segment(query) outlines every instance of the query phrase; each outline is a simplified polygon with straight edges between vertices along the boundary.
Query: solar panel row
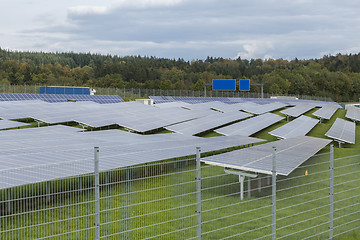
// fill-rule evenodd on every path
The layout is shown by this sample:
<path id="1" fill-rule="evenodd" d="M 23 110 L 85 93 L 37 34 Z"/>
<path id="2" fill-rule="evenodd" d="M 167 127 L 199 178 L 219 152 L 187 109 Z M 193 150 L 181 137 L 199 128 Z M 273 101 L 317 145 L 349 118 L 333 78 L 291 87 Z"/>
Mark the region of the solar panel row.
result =
<path id="1" fill-rule="evenodd" d="M 353 144 L 355 144 L 355 128 L 356 124 L 353 122 L 348 121 L 343 119 L 337 118 L 332 126 L 325 135 L 338 141 Z"/>
<path id="2" fill-rule="evenodd" d="M 316 105 L 307 103 L 301 103 L 293 107 L 286 109 L 280 112 L 288 116 L 294 117 L 298 117 L 303 114 L 316 107 Z"/>
<path id="3" fill-rule="evenodd" d="M 312 114 L 315 116 L 319 117 L 321 119 L 325 119 L 329 120 L 335 113 L 340 107 L 337 105 L 329 104 L 324 106 Z"/>
<path id="4" fill-rule="evenodd" d="M 114 103 L 125 102 L 117 95 L 88 95 L 68 94 L 0 94 L 0 101 L 16 101 L 37 100 L 41 100 L 43 101 L 52 103 L 57 102 L 66 102 L 70 100 L 79 101 L 91 101 L 103 104 L 108 103 Z"/>
<path id="5" fill-rule="evenodd" d="M 196 146 L 200 146 L 203 152 L 215 151 L 221 149 L 264 141 L 259 139 L 236 136 L 231 137 L 202 138 L 185 136 L 177 134 L 139 135 L 117 130 L 86 132 L 76 132 L 80 129 L 62 126 L 53 126 L 37 128 L 2 131 L 0 133 L 2 141 L 0 148 L 1 153 L 0 158 L 0 189 L 79 175 L 93 172 L 93 146 L 100 146 L 100 170 L 104 171 L 146 163 L 194 154 Z"/>
<path id="6" fill-rule="evenodd" d="M 360 108 L 353 106 L 347 106 L 346 111 L 347 109 L 346 115 L 345 117 L 354 121 L 360 121 Z"/>
<path id="7" fill-rule="evenodd" d="M 259 173 L 268 174 L 272 174 L 272 165 L 273 147 L 276 147 L 276 162 L 277 174 L 287 176 L 300 165 L 324 147 L 331 142 L 331 140 L 305 136 L 300 136 L 300 137 L 285 139 L 273 142 L 263 144 L 248 148 L 203 158 L 200 160 L 207 164 L 218 166 Z"/>
<path id="8" fill-rule="evenodd" d="M 221 134 L 231 136 L 229 135 L 234 135 L 249 136 L 254 134 L 280 121 L 285 118 L 275 114 L 271 113 L 267 113 L 265 114 L 259 115 L 237 123 L 221 128 L 214 130 L 217 132 Z"/>
<path id="9" fill-rule="evenodd" d="M 315 127 L 319 120 L 309 117 L 302 115 L 294 120 L 268 133 L 270 134 L 280 138 L 291 138 L 299 136 L 303 136 L 307 134 L 311 129 Z"/>
<path id="10" fill-rule="evenodd" d="M 193 135 L 227 124 L 239 120 L 252 116 L 252 115 L 243 112 L 237 111 L 235 112 L 225 113 L 215 112 L 209 115 L 200 118 L 185 122 L 172 125 L 165 128 L 167 129 L 176 132 L 189 135 Z"/>

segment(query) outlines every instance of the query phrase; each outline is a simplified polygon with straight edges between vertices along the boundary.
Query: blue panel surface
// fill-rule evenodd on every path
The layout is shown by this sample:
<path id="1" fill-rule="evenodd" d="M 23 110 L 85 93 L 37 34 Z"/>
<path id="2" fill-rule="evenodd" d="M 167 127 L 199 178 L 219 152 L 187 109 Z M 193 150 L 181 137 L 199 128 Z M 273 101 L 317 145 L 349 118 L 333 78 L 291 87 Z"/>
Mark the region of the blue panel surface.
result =
<path id="1" fill-rule="evenodd" d="M 239 82 L 239 90 L 242 91 L 250 91 L 250 80 L 246 79 L 240 79 Z"/>
<path id="2" fill-rule="evenodd" d="M 67 102 L 69 99 L 77 101 L 91 101 L 96 102 L 101 104 L 108 103 L 114 103 L 125 102 L 117 95 L 92 95 L 72 94 L 0 94 L 0 101 L 13 101 L 36 100 L 40 100 L 52 103 L 55 102 Z"/>
<path id="3" fill-rule="evenodd" d="M 215 90 L 226 90 L 235 91 L 236 89 L 236 80 L 234 79 L 226 79 L 220 80 L 220 79 L 218 80 L 213 80 L 212 89 Z"/>

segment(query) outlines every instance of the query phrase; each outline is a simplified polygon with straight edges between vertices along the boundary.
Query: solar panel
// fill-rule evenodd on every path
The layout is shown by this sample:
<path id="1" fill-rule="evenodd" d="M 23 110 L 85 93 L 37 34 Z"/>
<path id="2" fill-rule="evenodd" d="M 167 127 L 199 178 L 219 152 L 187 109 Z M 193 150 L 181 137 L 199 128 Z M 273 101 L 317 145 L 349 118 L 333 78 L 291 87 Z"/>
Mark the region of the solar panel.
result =
<path id="1" fill-rule="evenodd" d="M 223 125 L 239 120 L 252 116 L 253 115 L 238 111 L 237 112 L 223 113 L 215 112 L 204 117 L 173 125 L 165 127 L 167 129 L 176 132 L 189 135 L 193 135 L 222 126 Z"/>
<path id="2" fill-rule="evenodd" d="M 331 104 L 327 104 L 312 114 L 315 116 L 319 117 L 321 119 L 325 119 L 329 120 L 340 107 L 337 105 Z"/>
<path id="3" fill-rule="evenodd" d="M 234 135 L 249 136 L 262 130 L 280 121 L 285 118 L 275 114 L 271 113 L 267 113 L 265 114 L 259 115 L 231 125 L 221 128 L 214 130 L 217 132 L 224 135 Z"/>
<path id="4" fill-rule="evenodd" d="M 332 126 L 329 130 L 325 135 L 338 141 L 353 144 L 355 144 L 355 126 L 356 126 L 355 122 L 351 122 L 343 119 L 337 118 Z"/>
<path id="5" fill-rule="evenodd" d="M 139 135 L 117 130 L 86 132 L 76 132 L 80 129 L 62 126 L 53 126 L 27 129 L 0 131 L 2 142 L 0 149 L 0 189 L 27 184 L 90 173 L 93 172 L 93 146 L 100 146 L 100 170 L 103 171 L 172 158 L 195 154 L 195 147 L 201 147 L 202 152 L 216 151 L 221 149 L 264 141 L 259 139 L 244 137 L 225 137 L 202 138 L 185 136 L 178 134 Z"/>
<path id="6" fill-rule="evenodd" d="M 25 123 L 13 121 L 7 120 L 0 120 L 0 129 L 6 129 L 20 127 L 30 125 Z"/>
<path id="7" fill-rule="evenodd" d="M 273 147 L 276 147 L 276 166 L 277 174 L 287 176 L 300 165 L 327 145 L 331 142 L 331 140 L 306 136 L 301 136 L 299 137 L 286 139 L 259 145 L 252 147 L 207 157 L 201 159 L 202 162 L 212 165 L 259 173 L 268 174 L 272 174 L 272 165 Z"/>
<path id="8" fill-rule="evenodd" d="M 303 136 L 307 134 L 311 129 L 315 127 L 319 120 L 309 117 L 302 115 L 294 120 L 268 133 L 270 134 L 280 138 L 291 138 L 299 136 Z"/>
<path id="9" fill-rule="evenodd" d="M 288 116 L 294 117 L 298 117 L 303 114 L 316 107 L 315 105 L 307 103 L 301 103 L 293 107 L 289 108 L 282 111 L 280 112 Z"/>
<path id="10" fill-rule="evenodd" d="M 244 103 L 242 109 L 244 111 L 258 115 L 273 111 L 279 109 L 286 107 L 287 105 L 284 104 L 279 102 L 275 102 L 263 104 L 257 104 L 249 102 L 251 103 L 246 105 Z"/>
<path id="11" fill-rule="evenodd" d="M 360 121 L 360 108 L 353 106 L 347 106 L 347 111 L 345 117 L 354 121 Z"/>

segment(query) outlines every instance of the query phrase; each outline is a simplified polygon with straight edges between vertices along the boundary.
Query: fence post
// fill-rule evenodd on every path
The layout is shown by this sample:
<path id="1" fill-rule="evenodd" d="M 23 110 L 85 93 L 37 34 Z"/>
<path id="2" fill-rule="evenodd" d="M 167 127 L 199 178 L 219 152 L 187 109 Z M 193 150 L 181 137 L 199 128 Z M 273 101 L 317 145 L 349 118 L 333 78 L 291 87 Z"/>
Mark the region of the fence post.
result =
<path id="1" fill-rule="evenodd" d="M 201 238 L 201 172 L 200 155 L 200 151 L 201 151 L 200 147 L 196 147 L 196 192 L 197 210 L 196 209 L 197 217 L 197 240 L 200 240 Z"/>
<path id="2" fill-rule="evenodd" d="M 273 147 L 272 166 L 272 239 L 275 240 L 276 238 L 276 149 L 277 148 Z"/>
<path id="3" fill-rule="evenodd" d="M 329 193 L 330 201 L 330 211 L 329 234 L 329 239 L 332 239 L 333 237 L 333 203 L 334 185 L 334 155 L 333 144 L 331 144 L 330 147 L 330 195 Z"/>
<path id="4" fill-rule="evenodd" d="M 12 201 L 11 196 L 12 198 L 11 193 L 11 188 L 8 188 L 6 194 L 7 194 L 6 199 L 7 197 L 7 213 L 10 214 L 12 213 Z"/>
<path id="5" fill-rule="evenodd" d="M 99 240 L 100 238 L 100 202 L 99 198 L 100 193 L 99 181 L 99 147 L 94 147 L 94 180 L 95 192 L 94 190 L 95 196 L 95 240 Z"/>

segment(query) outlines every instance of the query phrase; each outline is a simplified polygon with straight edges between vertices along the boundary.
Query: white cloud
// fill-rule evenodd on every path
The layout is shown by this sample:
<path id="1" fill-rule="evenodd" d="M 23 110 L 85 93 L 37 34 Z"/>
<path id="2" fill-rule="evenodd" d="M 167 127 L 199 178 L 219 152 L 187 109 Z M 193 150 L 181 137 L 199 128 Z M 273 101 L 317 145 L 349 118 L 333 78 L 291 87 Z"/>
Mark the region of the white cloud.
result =
<path id="1" fill-rule="evenodd" d="M 85 6 L 81 6 L 69 7 L 68 9 L 68 13 L 71 14 L 80 15 L 97 14 L 105 14 L 109 11 L 108 7 L 98 6 L 87 6 L 83 5 Z"/>
<path id="2" fill-rule="evenodd" d="M 137 9 L 137 8 L 141 9 L 155 7 L 168 7 L 180 4 L 181 3 L 185 1 L 183 0 L 119 0 L 115 2 L 114 1 L 114 6 L 121 8 L 133 8 Z"/>
<path id="3" fill-rule="evenodd" d="M 243 44 L 242 48 L 243 46 L 244 51 L 238 53 L 236 57 L 236 58 L 239 57 L 247 59 L 252 59 L 259 58 L 266 59 L 270 57 L 269 51 L 274 49 L 273 43 L 266 41 L 256 41 L 258 42 L 254 42 L 245 44 Z"/>
<path id="4" fill-rule="evenodd" d="M 149 55 L 162 57 L 192 59 L 204 59 L 208 56 L 231 58 L 238 56 L 248 59 L 255 58 L 279 58 L 292 59 L 296 57 L 300 59 L 320 57 L 326 54 L 347 53 L 358 53 L 360 49 L 358 39 L 360 39 L 360 2 L 349 0 L 338 1 L 332 0 L 296 0 L 292 1 L 278 0 L 259 0 L 246 2 L 237 0 L 118 0 L 63 0 L 52 3 L 41 0 L 36 1 L 31 6 L 34 11 L 28 11 L 29 5 L 20 4 L 25 0 L 12 0 L 6 8 L 0 9 L 0 20 L 9 23 L 1 27 L 0 47 L 5 47 L 11 49 L 32 50 L 88 52 L 124 55 Z M 10 14 L 9 8 L 14 9 L 20 14 Z"/>

